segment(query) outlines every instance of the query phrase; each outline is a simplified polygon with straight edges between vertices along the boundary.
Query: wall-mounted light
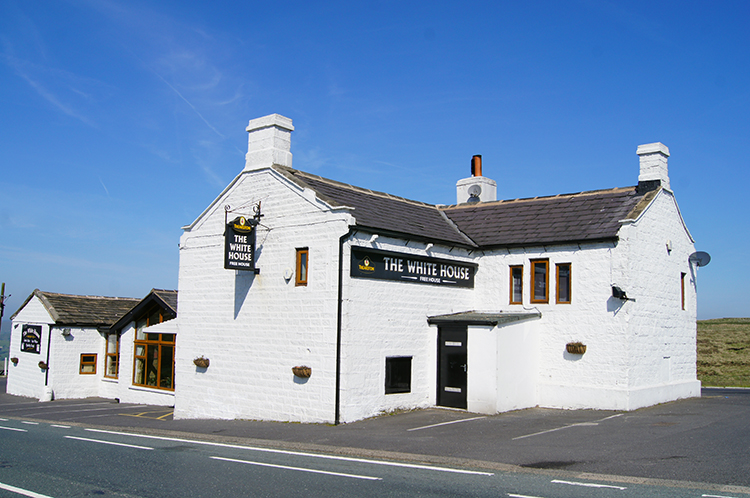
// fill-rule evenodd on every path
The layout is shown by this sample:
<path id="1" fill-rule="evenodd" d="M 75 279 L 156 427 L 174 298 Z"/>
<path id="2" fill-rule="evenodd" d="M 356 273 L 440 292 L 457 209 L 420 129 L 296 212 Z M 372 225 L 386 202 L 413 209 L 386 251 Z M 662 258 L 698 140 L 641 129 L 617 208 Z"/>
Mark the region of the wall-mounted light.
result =
<path id="1" fill-rule="evenodd" d="M 71 335 L 71 329 L 69 328 L 66 328 L 62 329 L 62 335 L 65 337 L 67 337 Z"/>
<path id="2" fill-rule="evenodd" d="M 629 298 L 624 290 L 617 286 L 612 286 L 612 296 L 617 299 L 620 299 L 626 301 L 630 300 L 631 301 L 635 301 L 635 299 L 633 298 Z"/>
<path id="3" fill-rule="evenodd" d="M 377 234 L 373 234 L 369 240 L 370 245 L 371 244 L 374 244 L 375 242 L 379 237 L 379 235 Z"/>

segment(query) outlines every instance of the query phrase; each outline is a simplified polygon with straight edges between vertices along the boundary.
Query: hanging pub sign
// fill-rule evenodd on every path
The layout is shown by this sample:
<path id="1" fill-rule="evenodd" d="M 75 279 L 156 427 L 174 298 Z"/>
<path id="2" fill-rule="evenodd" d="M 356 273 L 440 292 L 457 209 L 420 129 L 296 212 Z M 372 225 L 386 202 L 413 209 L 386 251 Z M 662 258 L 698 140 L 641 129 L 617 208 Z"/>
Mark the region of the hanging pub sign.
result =
<path id="1" fill-rule="evenodd" d="M 40 354 L 42 326 L 38 325 L 32 325 L 24 324 L 22 329 L 21 346 L 21 351 L 33 353 Z"/>
<path id="2" fill-rule="evenodd" d="M 381 279 L 435 285 L 474 288 L 474 278 L 478 265 L 471 263 L 372 249 L 351 247 L 351 265 L 350 276 L 359 278 Z"/>
<path id="3" fill-rule="evenodd" d="M 225 228 L 224 268 L 227 269 L 255 271 L 255 228 L 257 225 L 257 220 L 240 216 L 228 222 Z"/>

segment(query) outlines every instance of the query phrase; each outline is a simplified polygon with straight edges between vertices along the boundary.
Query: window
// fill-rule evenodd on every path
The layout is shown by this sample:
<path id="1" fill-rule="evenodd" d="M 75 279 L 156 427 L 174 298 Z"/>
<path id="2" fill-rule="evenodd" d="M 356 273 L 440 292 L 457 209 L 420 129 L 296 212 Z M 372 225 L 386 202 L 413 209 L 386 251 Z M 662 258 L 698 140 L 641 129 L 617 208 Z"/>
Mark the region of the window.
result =
<path id="1" fill-rule="evenodd" d="M 96 374 L 97 353 L 89 354 L 84 354 L 86 353 L 80 355 L 80 361 L 79 374 Z"/>
<path id="2" fill-rule="evenodd" d="M 557 297 L 556 302 L 563 304 L 571 304 L 571 263 L 561 263 L 556 265 L 557 273 Z"/>
<path id="3" fill-rule="evenodd" d="M 119 333 L 110 333 L 106 335 L 106 351 L 105 370 L 104 375 L 105 377 L 116 378 L 118 377 L 119 362 Z"/>
<path id="4" fill-rule="evenodd" d="M 308 258 L 309 248 L 301 248 L 297 249 L 296 258 L 296 275 L 295 282 L 297 286 L 306 286 L 308 277 Z"/>
<path id="5" fill-rule="evenodd" d="M 684 273 L 681 273 L 681 309 L 684 310 L 686 309 L 685 288 L 685 281 L 686 273 L 682 272 Z"/>
<path id="6" fill-rule="evenodd" d="M 522 304 L 523 294 L 523 266 L 510 266 L 510 304 Z"/>
<path id="7" fill-rule="evenodd" d="M 548 303 L 549 299 L 548 270 L 549 260 L 531 260 L 531 293 L 531 303 Z"/>
<path id="8" fill-rule="evenodd" d="M 138 385 L 170 390 L 174 390 L 174 370 L 175 334 L 157 333 L 146 333 L 143 328 L 165 321 L 161 308 L 155 307 L 149 314 L 136 322 L 136 336 L 134 342 L 135 350 L 133 384 Z"/>
<path id="9" fill-rule="evenodd" d="M 385 389 L 385 394 L 404 393 L 409 393 L 411 390 L 410 386 L 411 382 L 411 373 L 412 357 L 387 357 L 386 362 Z"/>

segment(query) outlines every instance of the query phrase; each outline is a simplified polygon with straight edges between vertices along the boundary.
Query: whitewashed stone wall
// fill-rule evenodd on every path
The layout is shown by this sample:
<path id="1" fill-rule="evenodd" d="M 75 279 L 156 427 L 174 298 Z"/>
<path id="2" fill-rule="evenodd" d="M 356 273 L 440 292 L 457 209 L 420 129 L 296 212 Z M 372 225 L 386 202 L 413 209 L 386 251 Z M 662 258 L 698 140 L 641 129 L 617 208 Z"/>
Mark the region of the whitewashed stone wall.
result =
<path id="1" fill-rule="evenodd" d="M 66 327 L 53 326 L 51 330 L 51 336 L 49 370 L 49 385 L 52 389 L 55 398 L 62 399 L 75 399 L 99 396 L 100 380 L 103 374 L 103 353 L 102 349 L 103 339 L 96 328 Z M 97 366 L 95 374 L 79 374 L 81 354 L 97 354 Z M 70 330 L 70 335 L 64 337 L 61 331 L 65 328 Z"/>
<path id="2" fill-rule="evenodd" d="M 12 322 L 9 357 L 15 357 L 19 358 L 18 364 L 9 363 L 6 391 L 9 394 L 28 397 L 41 398 L 44 392 L 46 372 L 38 367 L 39 361 L 47 361 L 47 349 L 50 326 L 54 323 L 47 310 L 37 297 L 32 297 L 25 307 L 19 311 Z M 41 349 L 40 354 L 21 351 L 21 339 L 23 324 L 42 325 Z"/>
<path id="3" fill-rule="evenodd" d="M 427 253 L 425 244 L 380 236 L 373 244 L 369 244 L 370 234 L 356 234 L 344 254 L 344 312 L 342 329 L 341 422 L 347 422 L 398 409 L 433 406 L 436 401 L 437 327 L 428 325 L 428 316 L 464 311 L 472 307 L 473 290 L 393 281 L 353 278 L 349 277 L 351 256 L 349 250 L 351 246 L 361 246 L 402 253 L 468 262 L 473 262 L 466 249 L 434 245 Z M 385 394 L 385 360 L 392 356 L 412 356 L 411 393 Z"/>
<path id="4" fill-rule="evenodd" d="M 335 406 L 335 359 L 338 261 L 338 238 L 347 232 L 350 219 L 347 214 L 332 212 L 308 192 L 302 190 L 271 169 L 259 169 L 242 173 L 181 237 L 180 252 L 178 334 L 176 360 L 175 417 L 180 418 L 240 418 L 321 422 L 333 422 Z M 224 206 L 231 206 L 233 217 L 241 214 L 252 215 L 252 207 L 261 201 L 263 216 L 257 236 L 256 259 L 260 275 L 223 269 Z M 309 247 L 308 286 L 296 286 L 294 276 L 285 280 L 286 269 L 295 269 L 296 248 Z M 312 375 L 307 381 L 294 377 L 291 369 L 299 364 L 312 367 Z M 194 366 L 193 358 L 204 355 L 211 361 L 207 370 Z"/>
<path id="5" fill-rule="evenodd" d="M 697 269 L 689 264 L 688 258 L 695 250 L 692 238 L 682 222 L 674 196 L 669 190 L 663 188 L 639 219 L 621 229 L 621 249 L 628 254 L 623 260 L 623 280 L 629 288 L 628 296 L 637 299 L 624 304 L 628 317 L 629 374 L 628 385 L 632 393 L 628 409 L 633 409 L 669 400 L 700 395 L 700 383 L 696 378 L 696 293 L 695 280 Z M 682 309 L 681 273 L 685 273 L 685 310 Z"/>

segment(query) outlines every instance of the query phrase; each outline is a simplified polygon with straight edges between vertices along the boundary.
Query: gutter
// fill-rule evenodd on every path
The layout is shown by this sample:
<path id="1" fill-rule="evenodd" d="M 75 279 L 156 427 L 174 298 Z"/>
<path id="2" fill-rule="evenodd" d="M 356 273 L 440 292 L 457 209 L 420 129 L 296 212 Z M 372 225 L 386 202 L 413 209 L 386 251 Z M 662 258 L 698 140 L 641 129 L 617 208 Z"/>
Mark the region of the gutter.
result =
<path id="1" fill-rule="evenodd" d="M 341 369 L 341 352 L 342 332 L 343 310 L 343 249 L 345 241 L 351 237 L 356 231 L 350 226 L 348 232 L 339 238 L 338 271 L 338 284 L 337 315 L 336 350 L 335 392 L 335 410 L 334 425 L 340 425 L 340 391 Z"/>

